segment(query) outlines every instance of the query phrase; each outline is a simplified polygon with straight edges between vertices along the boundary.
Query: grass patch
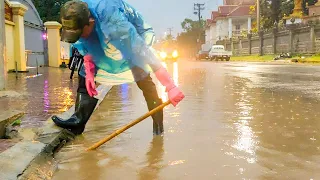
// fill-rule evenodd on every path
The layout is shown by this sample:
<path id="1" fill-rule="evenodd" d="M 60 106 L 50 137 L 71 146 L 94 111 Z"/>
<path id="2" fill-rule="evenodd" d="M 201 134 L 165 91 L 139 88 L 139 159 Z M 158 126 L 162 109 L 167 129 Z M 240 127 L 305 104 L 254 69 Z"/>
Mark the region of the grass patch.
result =
<path id="1" fill-rule="evenodd" d="M 274 61 L 274 57 L 275 59 L 276 55 L 266 55 L 262 56 L 256 55 L 252 55 L 250 56 L 232 56 L 230 60 L 231 61 L 249 62 L 267 62 Z M 293 57 L 289 59 L 285 59 L 288 60 L 295 60 L 299 62 L 300 63 L 320 63 L 320 54 L 316 54 L 318 55 L 315 55 L 303 58 L 296 56 Z"/>
<path id="2" fill-rule="evenodd" d="M 266 55 L 262 56 L 256 55 L 252 55 L 250 56 L 232 56 L 230 60 L 233 61 L 237 61 L 252 62 L 266 62 L 273 61 L 275 56 L 273 55 Z"/>
<path id="3" fill-rule="evenodd" d="M 320 54 L 316 55 L 304 58 L 305 59 L 300 58 L 299 57 L 298 62 L 305 63 L 320 63 L 320 55 L 318 55 Z"/>

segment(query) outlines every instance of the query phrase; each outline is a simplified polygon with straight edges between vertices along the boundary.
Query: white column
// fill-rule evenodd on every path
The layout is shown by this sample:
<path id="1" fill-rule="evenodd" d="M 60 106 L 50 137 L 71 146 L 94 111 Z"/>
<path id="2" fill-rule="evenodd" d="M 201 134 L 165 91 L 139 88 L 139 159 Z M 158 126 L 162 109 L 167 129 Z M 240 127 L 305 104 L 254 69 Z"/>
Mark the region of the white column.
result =
<path id="1" fill-rule="evenodd" d="M 248 17 L 248 33 L 250 33 L 252 25 L 252 18 L 250 17 Z"/>
<path id="2" fill-rule="evenodd" d="M 215 33 L 216 39 L 219 39 L 220 33 L 218 30 L 218 29 L 220 26 L 220 21 L 217 21 L 215 29 Z"/>
<path id="3" fill-rule="evenodd" d="M 63 26 L 59 23 L 54 21 L 50 21 L 43 24 L 47 27 L 48 41 L 48 48 L 49 66 L 52 67 L 59 67 L 61 64 L 61 44 L 60 39 L 61 39 L 59 30 Z"/>
<path id="4" fill-rule="evenodd" d="M 233 29 L 232 24 L 232 20 L 230 17 L 228 20 L 229 22 L 229 26 L 228 24 L 229 29 L 229 33 L 227 34 L 229 34 L 229 38 L 232 38 L 232 31 Z"/>
<path id="5" fill-rule="evenodd" d="M 214 45 L 213 44 L 214 36 L 214 30 L 215 30 L 214 26 L 211 26 L 210 31 L 210 38 L 211 36 L 210 41 L 210 46 Z"/>

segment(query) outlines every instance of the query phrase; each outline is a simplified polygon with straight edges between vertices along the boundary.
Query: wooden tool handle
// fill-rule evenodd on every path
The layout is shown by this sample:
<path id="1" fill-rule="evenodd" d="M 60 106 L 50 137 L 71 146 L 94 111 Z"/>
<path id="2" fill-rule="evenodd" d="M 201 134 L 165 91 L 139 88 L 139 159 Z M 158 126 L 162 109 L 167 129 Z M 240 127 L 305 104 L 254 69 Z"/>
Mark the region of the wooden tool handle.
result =
<path id="1" fill-rule="evenodd" d="M 147 118 L 152 115 L 161 110 L 168 105 L 172 103 L 169 101 L 167 101 L 156 108 L 147 113 L 146 114 L 131 122 L 114 132 L 110 135 L 101 140 L 92 146 L 85 150 L 87 151 L 94 150 L 102 145 L 112 139 L 126 130 L 139 123 Z"/>

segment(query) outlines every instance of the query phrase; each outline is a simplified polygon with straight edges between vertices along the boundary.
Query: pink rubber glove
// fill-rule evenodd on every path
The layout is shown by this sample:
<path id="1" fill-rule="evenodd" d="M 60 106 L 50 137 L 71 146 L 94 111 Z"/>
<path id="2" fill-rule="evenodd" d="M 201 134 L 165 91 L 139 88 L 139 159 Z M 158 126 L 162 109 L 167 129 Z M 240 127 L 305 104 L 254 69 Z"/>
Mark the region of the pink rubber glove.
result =
<path id="1" fill-rule="evenodd" d="M 166 69 L 162 67 L 163 68 L 161 68 L 155 72 L 155 74 L 157 78 L 160 82 L 162 85 L 166 87 L 166 92 L 168 92 L 168 96 L 170 101 L 175 108 L 179 102 L 183 100 L 185 96 L 184 95 L 179 89 L 180 88 L 176 87 L 174 83 Z"/>
<path id="2" fill-rule="evenodd" d="M 94 65 L 92 57 L 91 55 L 88 55 L 84 56 L 84 64 L 86 76 L 86 88 L 89 95 L 90 96 L 92 97 L 98 94 L 96 90 L 94 78 L 95 72 L 95 63 Z"/>

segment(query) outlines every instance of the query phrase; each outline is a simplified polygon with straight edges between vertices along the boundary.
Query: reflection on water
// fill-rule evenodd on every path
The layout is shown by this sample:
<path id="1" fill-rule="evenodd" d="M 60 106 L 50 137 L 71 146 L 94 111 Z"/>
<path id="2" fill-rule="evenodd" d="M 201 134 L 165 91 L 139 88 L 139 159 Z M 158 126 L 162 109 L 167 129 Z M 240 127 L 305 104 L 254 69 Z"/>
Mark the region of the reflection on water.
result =
<path id="1" fill-rule="evenodd" d="M 238 101 L 235 105 L 238 111 L 237 115 L 236 115 L 238 119 L 234 124 L 235 124 L 238 135 L 236 136 L 238 136 L 237 140 L 233 146 L 235 148 L 240 151 L 243 151 L 249 154 L 247 156 L 247 161 L 251 163 L 255 163 L 255 139 L 254 139 L 252 130 L 250 126 L 251 121 L 253 121 L 253 116 L 252 118 L 251 113 L 253 108 L 248 99 L 250 98 L 248 95 L 247 91 L 244 89 L 238 93 Z"/>
<path id="2" fill-rule="evenodd" d="M 44 93 L 44 98 L 43 96 L 44 102 L 44 112 L 48 113 L 50 108 L 50 104 L 49 93 L 48 87 L 49 89 L 48 80 L 45 80 L 44 83 L 44 91 L 43 89 Z"/>
<path id="3" fill-rule="evenodd" d="M 166 64 L 167 69 L 187 97 L 176 109 L 169 105 L 165 110 L 165 132 L 164 137 L 152 137 L 152 120 L 148 119 L 130 129 L 104 145 L 97 151 L 66 162 L 59 163 L 63 158 L 58 156 L 70 157 L 79 150 L 90 145 L 147 111 L 143 97 L 141 93 L 135 84 L 112 89 L 110 93 L 90 120 L 83 139 L 67 146 L 56 157 L 58 168 L 54 175 L 54 179 L 65 179 L 71 177 L 75 179 L 137 179 L 141 180 L 158 179 L 267 179 L 316 179 L 320 177 L 320 120 L 320 111 L 317 111 L 319 99 L 311 99 L 302 92 L 287 90 L 286 81 L 293 81 L 288 77 L 291 71 L 293 77 L 295 70 L 289 66 L 280 72 L 286 71 L 287 75 L 283 80 L 280 75 L 275 81 L 274 76 L 267 77 L 265 66 L 242 64 L 243 68 L 224 68 L 229 64 L 221 63 L 183 62 L 183 64 Z M 257 87 L 251 84 L 269 82 L 277 85 L 281 89 L 269 88 L 267 83 Z M 271 67 L 267 70 L 276 74 L 278 66 Z M 250 74 L 246 74 L 249 69 L 255 78 L 249 78 Z M 167 96 L 161 88 L 161 96 Z M 319 80 L 313 76 L 312 80 Z M 299 85 L 307 83 L 301 81 Z M 232 71 L 238 71 L 235 75 Z"/>
<path id="4" fill-rule="evenodd" d="M 172 77 L 173 80 L 176 86 L 179 86 L 179 73 L 178 64 L 177 62 L 169 63 L 168 64 L 164 62 L 162 62 L 162 64 L 169 72 Z M 159 83 L 158 82 L 158 84 L 157 88 L 159 93 L 160 91 L 160 95 L 163 101 L 164 102 L 166 102 L 168 100 L 167 91 L 166 93 L 166 88 Z"/>
<path id="5" fill-rule="evenodd" d="M 149 151 L 146 153 L 146 157 L 147 161 L 143 163 L 147 165 L 141 169 L 139 173 L 139 178 L 140 180 L 159 179 L 159 174 L 161 170 L 164 166 L 163 164 L 164 146 L 164 140 L 162 136 L 157 136 L 159 137 L 154 137 L 150 145 Z"/>
<path id="6" fill-rule="evenodd" d="M 70 70 L 63 69 L 57 68 L 39 68 L 39 75 L 36 75 L 36 69 L 29 69 L 30 73 L 19 73 L 16 80 L 16 74 L 12 73 L 8 74 L 7 88 L 6 89 L 10 91 L 16 91 L 22 95 L 18 97 L 6 97 L 0 98 L 0 113 L 7 110 L 12 109 L 19 110 L 25 112 L 25 116 L 22 119 L 22 127 L 36 127 L 41 126 L 43 122 L 47 120 L 51 115 L 63 112 L 70 108 L 74 104 L 76 88 L 77 88 L 77 79 L 76 75 L 73 81 L 69 79 L 70 74 Z"/>
<path id="7" fill-rule="evenodd" d="M 42 74 L 37 74 L 39 75 L 33 75 L 24 77 L 27 79 L 31 78 L 35 78 L 39 76 L 42 76 Z"/>
<path id="8" fill-rule="evenodd" d="M 178 64 L 179 63 L 175 62 L 173 64 L 173 77 L 172 75 L 175 85 L 178 86 L 179 77 L 178 73 L 179 69 L 178 68 Z"/>
<path id="9" fill-rule="evenodd" d="M 64 107 L 61 110 L 61 112 L 65 112 L 66 111 L 74 104 L 73 101 L 74 103 L 73 95 L 72 91 L 68 88 L 63 88 L 63 90 L 60 96 L 62 103 Z"/>

